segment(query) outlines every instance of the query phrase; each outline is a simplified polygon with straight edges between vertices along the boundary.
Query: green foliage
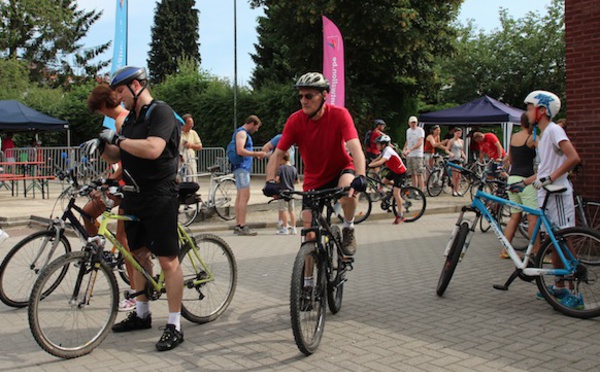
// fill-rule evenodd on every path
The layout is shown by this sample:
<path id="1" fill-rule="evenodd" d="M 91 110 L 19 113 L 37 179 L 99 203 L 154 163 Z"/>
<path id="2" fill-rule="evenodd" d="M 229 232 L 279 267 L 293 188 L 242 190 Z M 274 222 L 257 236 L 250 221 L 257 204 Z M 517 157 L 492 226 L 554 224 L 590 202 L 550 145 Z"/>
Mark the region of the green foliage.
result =
<path id="1" fill-rule="evenodd" d="M 193 61 L 198 67 L 201 61 L 199 49 L 199 11 L 194 8 L 196 0 L 161 0 L 156 7 L 154 19 L 154 24 L 151 29 L 152 35 L 148 60 L 148 65 L 150 72 L 150 77 L 153 82 L 162 82 L 166 76 L 178 72 L 178 62 L 181 58 Z"/>
<path id="2" fill-rule="evenodd" d="M 29 83 L 28 80 L 28 71 L 25 63 L 13 58 L 8 59 L 0 59 L 0 88 L 0 99 L 18 99 L 22 93 L 27 89 Z"/>
<path id="3" fill-rule="evenodd" d="M 476 30 L 472 22 L 460 27 L 460 33 L 455 46 L 456 52 L 441 63 L 443 79 L 447 84 L 433 101 L 463 103 L 485 94 L 516 107 L 522 107 L 524 98 L 531 90 L 542 89 L 552 91 L 559 95 L 564 101 L 566 89 L 565 52 L 564 0 L 553 0 L 550 6 L 543 12 L 528 13 L 525 17 L 513 20 L 505 9 L 500 11 L 501 27 L 487 34 Z"/>
<path id="4" fill-rule="evenodd" d="M 0 2 L 0 58 L 18 58 L 28 62 L 32 81 L 43 83 L 53 86 L 68 85 L 77 80 L 77 76 L 92 76 L 100 69 L 108 65 L 108 62 L 99 62 L 94 65 L 90 65 L 90 61 L 108 48 L 108 43 L 83 51 L 80 42 L 90 28 L 100 17 L 102 12 L 91 11 L 87 12 L 78 9 L 76 1 L 68 0 L 47 1 L 43 0 L 8 0 Z M 72 55 L 75 60 L 75 67 L 68 63 Z"/>

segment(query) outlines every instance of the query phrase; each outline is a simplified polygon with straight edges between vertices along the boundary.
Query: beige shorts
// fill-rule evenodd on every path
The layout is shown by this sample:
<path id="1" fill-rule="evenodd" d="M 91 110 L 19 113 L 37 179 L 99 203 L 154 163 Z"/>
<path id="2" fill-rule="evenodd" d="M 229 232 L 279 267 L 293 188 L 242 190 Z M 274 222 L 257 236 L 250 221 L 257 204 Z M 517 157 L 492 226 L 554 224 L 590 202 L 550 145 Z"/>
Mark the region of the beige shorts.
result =
<path id="1" fill-rule="evenodd" d="M 283 199 L 279 199 L 281 200 L 278 200 L 278 210 L 281 211 L 288 211 L 291 213 L 293 213 L 295 211 L 294 200 L 291 200 L 287 201 Z"/>
<path id="2" fill-rule="evenodd" d="M 423 174 L 423 157 L 407 157 L 407 164 L 408 174 L 413 175 L 419 175 Z"/>
<path id="3" fill-rule="evenodd" d="M 539 208 L 538 204 L 537 191 L 532 185 L 528 185 L 522 192 L 518 193 L 514 193 L 508 192 L 508 196 L 511 201 L 521 204 L 533 209 L 537 209 Z M 508 185 L 522 181 L 527 178 L 520 176 L 509 176 L 507 183 Z M 522 212 L 518 208 L 510 208 L 511 213 L 517 213 Z"/>

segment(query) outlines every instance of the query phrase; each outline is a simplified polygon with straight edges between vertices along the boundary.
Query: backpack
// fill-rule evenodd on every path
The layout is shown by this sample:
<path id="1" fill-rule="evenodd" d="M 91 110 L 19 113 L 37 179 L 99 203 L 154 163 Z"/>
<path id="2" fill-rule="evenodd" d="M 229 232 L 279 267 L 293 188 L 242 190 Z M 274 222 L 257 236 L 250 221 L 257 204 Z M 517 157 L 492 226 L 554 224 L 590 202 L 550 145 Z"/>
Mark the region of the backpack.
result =
<path id="1" fill-rule="evenodd" d="M 232 166 L 236 166 L 240 165 L 244 161 L 244 157 L 237 154 L 235 138 L 238 132 L 237 130 L 233 133 L 232 140 L 231 140 L 226 149 L 226 151 L 227 157 Z M 246 144 L 248 141 L 248 136 L 246 139 Z"/>
<path id="2" fill-rule="evenodd" d="M 368 130 L 364 138 L 363 143 L 366 149 L 370 148 L 371 146 L 371 142 L 372 130 Z"/>

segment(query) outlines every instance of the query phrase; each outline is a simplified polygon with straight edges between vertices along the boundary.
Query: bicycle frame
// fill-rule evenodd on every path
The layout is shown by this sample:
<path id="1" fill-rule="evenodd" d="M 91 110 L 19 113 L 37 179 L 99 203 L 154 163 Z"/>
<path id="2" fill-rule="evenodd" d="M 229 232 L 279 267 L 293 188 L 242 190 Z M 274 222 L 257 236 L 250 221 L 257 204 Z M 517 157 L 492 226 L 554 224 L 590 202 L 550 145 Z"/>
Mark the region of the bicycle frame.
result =
<path id="1" fill-rule="evenodd" d="M 494 232 L 501 243 L 507 250 L 509 256 L 517 268 L 522 271 L 524 275 L 533 276 L 547 275 L 564 276 L 569 275 L 573 273 L 578 263 L 577 259 L 569 249 L 564 250 L 556 238 L 552 224 L 548 219 L 542 209 L 534 209 L 512 201 L 500 198 L 496 196 L 478 190 L 470 207 L 463 208 L 452 236 L 454 236 L 460 225 L 465 211 L 472 211 L 476 213 L 476 219 L 470 223 L 469 235 L 468 235 L 462 250 L 461 256 L 465 254 L 473 234 L 475 227 L 480 217 L 486 218 L 489 222 Z M 500 226 L 496 220 L 487 209 L 484 201 L 488 201 L 509 206 L 538 217 L 534 231 L 523 259 L 519 257 L 514 248 L 504 235 Z M 547 236 L 552 242 L 559 256 L 564 268 L 541 269 L 528 267 L 530 257 L 536 238 L 542 226 L 544 226 Z M 449 253 L 450 245 L 446 247 L 445 255 Z M 546 197 L 546 201 L 550 194 L 549 192 Z"/>

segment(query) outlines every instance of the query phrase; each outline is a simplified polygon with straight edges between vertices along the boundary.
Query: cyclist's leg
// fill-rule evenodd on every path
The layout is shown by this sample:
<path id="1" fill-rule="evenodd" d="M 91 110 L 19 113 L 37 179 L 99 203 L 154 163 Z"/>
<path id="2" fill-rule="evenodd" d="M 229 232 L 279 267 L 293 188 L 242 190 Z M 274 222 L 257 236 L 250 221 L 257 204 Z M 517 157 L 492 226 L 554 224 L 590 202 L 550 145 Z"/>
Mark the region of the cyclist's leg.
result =
<path id="1" fill-rule="evenodd" d="M 131 252 L 128 245 L 127 236 L 125 232 L 125 225 L 123 220 L 117 221 L 116 238 L 127 251 Z M 125 261 L 126 270 L 130 281 L 130 288 L 135 290 L 134 281 L 134 273 L 135 271 L 132 266 L 128 261 Z M 118 212 L 119 215 L 124 215 L 124 211 L 119 207 Z"/>
<path id="2" fill-rule="evenodd" d="M 96 224 L 96 219 L 102 214 L 105 209 L 105 206 L 100 197 L 100 193 L 93 195 L 92 198 L 83 208 L 84 213 L 90 217 L 82 216 L 84 227 L 87 233 L 91 236 L 96 236 L 98 232 L 98 227 Z"/>
<path id="3" fill-rule="evenodd" d="M 250 175 L 248 171 L 241 168 L 239 168 L 234 171 L 236 182 L 236 186 L 238 190 L 236 197 L 235 205 L 236 221 L 236 225 L 243 227 L 246 225 L 246 219 L 247 205 L 249 201 L 250 197 Z"/>

